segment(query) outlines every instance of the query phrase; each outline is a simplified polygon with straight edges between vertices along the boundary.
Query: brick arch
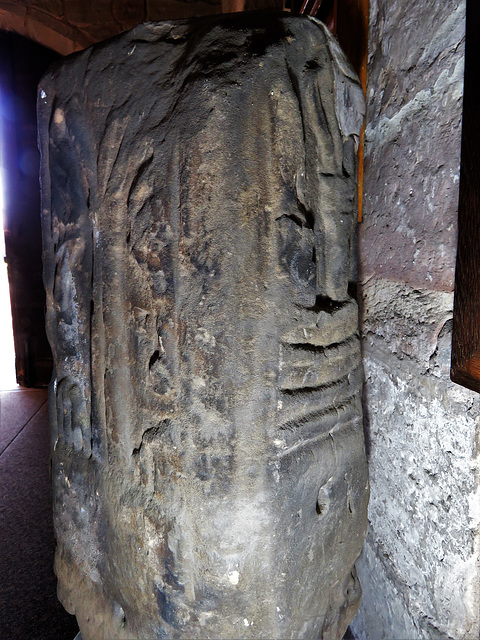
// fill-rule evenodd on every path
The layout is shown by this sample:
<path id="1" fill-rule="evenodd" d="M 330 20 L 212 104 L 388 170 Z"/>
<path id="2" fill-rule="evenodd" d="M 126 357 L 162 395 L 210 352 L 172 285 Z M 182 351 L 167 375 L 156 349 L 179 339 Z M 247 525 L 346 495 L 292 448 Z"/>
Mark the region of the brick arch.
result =
<path id="1" fill-rule="evenodd" d="M 0 29 L 15 32 L 59 53 L 65 55 L 81 49 L 93 42 L 88 36 L 72 26 L 64 23 L 61 19 L 45 12 L 29 8 L 25 2 L 5 2 L 0 0 Z"/>
<path id="2" fill-rule="evenodd" d="M 147 0 L 143 2 L 128 0 L 0 0 L 0 29 L 13 31 L 28 38 L 61 54 L 66 55 L 129 29 L 141 22 L 149 20 L 160 20 L 191 17 L 221 12 L 221 0 Z"/>

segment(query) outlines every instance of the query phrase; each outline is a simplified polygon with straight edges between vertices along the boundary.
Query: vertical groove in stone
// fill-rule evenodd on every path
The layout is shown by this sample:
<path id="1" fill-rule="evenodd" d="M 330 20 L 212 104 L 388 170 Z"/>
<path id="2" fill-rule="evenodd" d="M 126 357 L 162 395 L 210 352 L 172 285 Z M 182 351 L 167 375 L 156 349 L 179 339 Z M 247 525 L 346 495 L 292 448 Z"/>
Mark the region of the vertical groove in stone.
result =
<path id="1" fill-rule="evenodd" d="M 361 374 L 356 301 L 350 296 L 355 220 L 355 143 L 364 110 L 358 83 L 324 26 L 314 20 L 261 14 L 142 25 L 118 38 L 69 59 L 43 79 L 39 101 L 43 171 L 43 207 L 50 338 L 55 345 L 56 377 L 53 384 L 58 430 L 53 453 L 59 589 L 64 606 L 76 614 L 84 637 L 247 638 L 340 638 L 358 605 L 359 588 L 354 567 L 365 533 L 368 486 L 360 407 Z"/>

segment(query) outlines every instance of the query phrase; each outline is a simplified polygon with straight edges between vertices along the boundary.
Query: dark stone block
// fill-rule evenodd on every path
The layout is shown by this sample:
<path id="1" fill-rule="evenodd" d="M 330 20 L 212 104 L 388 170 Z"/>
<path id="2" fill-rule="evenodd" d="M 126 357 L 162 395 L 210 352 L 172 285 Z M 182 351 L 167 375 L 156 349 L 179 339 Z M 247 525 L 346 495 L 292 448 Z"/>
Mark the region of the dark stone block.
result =
<path id="1" fill-rule="evenodd" d="M 48 328 L 57 369 L 51 392 L 58 588 L 66 609 L 76 613 L 84 638 L 341 638 L 357 606 L 360 592 L 354 566 L 365 535 L 368 484 L 361 418 L 360 393 L 362 380 L 355 300 L 348 295 L 355 276 L 355 144 L 363 115 L 363 95 L 336 43 L 320 22 L 271 14 L 239 15 L 232 17 L 142 25 L 116 39 L 72 57 L 44 78 L 38 95 L 41 132 L 45 279 L 48 301 Z"/>

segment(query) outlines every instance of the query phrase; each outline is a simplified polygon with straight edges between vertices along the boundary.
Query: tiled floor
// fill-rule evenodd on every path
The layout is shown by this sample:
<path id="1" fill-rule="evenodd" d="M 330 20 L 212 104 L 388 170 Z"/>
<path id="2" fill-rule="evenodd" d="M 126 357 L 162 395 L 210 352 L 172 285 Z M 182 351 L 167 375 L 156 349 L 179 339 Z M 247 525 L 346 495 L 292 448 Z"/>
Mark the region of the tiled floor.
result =
<path id="1" fill-rule="evenodd" d="M 13 391 L 0 391 L 0 640 L 73 640 L 78 630 L 74 617 L 67 614 L 56 598 L 56 583 L 53 571 L 54 538 L 52 525 L 49 468 L 49 443 L 47 391 L 38 389 L 21 389 Z"/>

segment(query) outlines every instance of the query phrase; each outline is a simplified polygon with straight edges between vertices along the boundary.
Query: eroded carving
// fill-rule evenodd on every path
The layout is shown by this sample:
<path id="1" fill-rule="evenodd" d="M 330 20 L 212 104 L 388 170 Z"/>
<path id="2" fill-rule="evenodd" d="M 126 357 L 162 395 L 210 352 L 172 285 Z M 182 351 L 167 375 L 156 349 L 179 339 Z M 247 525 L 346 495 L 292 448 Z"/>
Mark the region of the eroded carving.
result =
<path id="1" fill-rule="evenodd" d="M 48 328 L 56 363 L 56 378 L 51 388 L 58 589 L 65 607 L 77 615 L 84 638 L 336 638 L 341 638 L 358 602 L 359 588 L 354 569 L 366 528 L 367 476 L 361 421 L 360 390 L 362 382 L 356 303 L 351 293 L 355 275 L 355 143 L 363 115 L 363 96 L 354 76 L 325 27 L 312 19 L 257 15 L 141 25 L 113 41 L 73 56 L 43 79 L 39 101 Z"/>

